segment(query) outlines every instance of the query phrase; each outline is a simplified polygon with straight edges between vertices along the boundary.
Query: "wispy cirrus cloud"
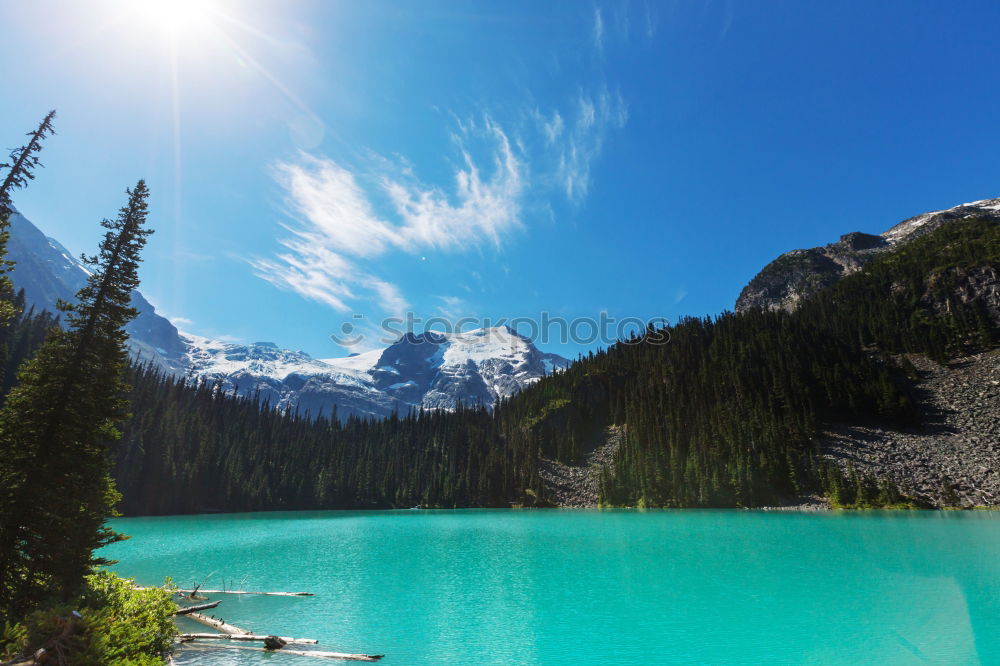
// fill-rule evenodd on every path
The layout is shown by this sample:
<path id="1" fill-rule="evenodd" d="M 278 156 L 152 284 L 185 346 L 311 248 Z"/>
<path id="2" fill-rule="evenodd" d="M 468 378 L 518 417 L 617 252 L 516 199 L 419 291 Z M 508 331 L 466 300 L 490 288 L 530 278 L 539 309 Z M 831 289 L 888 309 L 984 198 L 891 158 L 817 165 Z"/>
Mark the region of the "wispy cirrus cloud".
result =
<path id="1" fill-rule="evenodd" d="M 437 308 L 437 313 L 441 316 L 453 322 L 458 320 L 468 315 L 467 304 L 462 298 L 453 296 L 438 296 L 436 301 L 439 301 Z"/>
<path id="2" fill-rule="evenodd" d="M 586 94 L 581 92 L 577 98 L 571 124 L 566 130 L 564 140 L 556 144 L 557 163 L 555 169 L 555 177 L 568 199 L 574 203 L 579 203 L 589 193 L 592 166 L 600 155 L 609 132 L 624 127 L 628 119 L 628 109 L 620 94 L 603 88 L 596 94 Z"/>
<path id="3" fill-rule="evenodd" d="M 346 258 L 321 244 L 322 236 L 311 232 L 297 231 L 295 237 L 282 240 L 281 244 L 289 251 L 278 254 L 274 259 L 254 259 L 251 263 L 257 275 L 279 288 L 295 292 L 304 297 L 326 305 L 341 312 L 346 312 L 351 309 L 348 302 L 358 298 L 357 287 L 369 284 L 373 280 Z M 310 242 L 308 238 L 313 238 L 316 242 Z"/>
<path id="4" fill-rule="evenodd" d="M 520 227 L 521 197 L 525 187 L 522 163 L 515 156 L 508 135 L 487 116 L 481 131 L 495 144 L 491 160 L 492 174 L 486 177 L 462 142 L 461 136 L 455 138 L 460 143 L 463 166 L 454 174 L 453 197 L 438 187 L 409 184 L 386 177 L 382 179 L 382 186 L 392 202 L 401 223 L 398 229 L 399 246 L 409 250 L 435 249 L 448 251 L 486 243 L 499 247 L 504 236 Z"/>
<path id="5" fill-rule="evenodd" d="M 554 111 L 550 119 L 546 118 L 541 118 L 541 126 L 547 145 L 551 146 L 561 139 L 565 128 L 565 124 L 562 116 L 558 111 Z"/>
<path id="6" fill-rule="evenodd" d="M 595 6 L 594 8 L 593 19 L 592 38 L 595 48 L 600 52 L 604 50 L 605 26 L 603 15 L 600 7 Z"/>
<path id="7" fill-rule="evenodd" d="M 323 248 L 360 257 L 377 256 L 399 241 L 397 230 L 376 215 L 366 193 L 362 190 L 352 172 L 329 159 L 300 153 L 295 161 L 281 162 L 275 166 L 275 177 L 286 193 L 285 201 L 293 217 L 305 224 L 299 227 L 289 227 L 295 238 L 282 243 L 297 252 L 302 249 L 296 239 L 308 243 L 319 243 Z"/>
<path id="8" fill-rule="evenodd" d="M 487 116 L 481 129 L 465 126 L 462 134 L 478 131 L 494 142 L 494 148 L 486 174 L 465 146 L 463 136 L 454 136 L 460 147 L 462 166 L 455 171 L 451 193 L 438 186 L 429 186 L 395 174 L 412 172 L 406 163 L 373 175 L 381 195 L 388 197 L 394 210 L 393 221 L 380 218 L 374 211 L 370 195 L 359 184 L 354 173 L 328 158 L 301 153 L 295 161 L 278 163 L 275 168 L 276 178 L 285 190 L 288 209 L 304 225 L 289 228 L 296 238 L 309 243 L 320 241 L 325 248 L 358 257 L 375 257 L 393 247 L 410 252 L 426 249 L 451 250 L 487 241 L 498 246 L 502 237 L 519 226 L 520 199 L 524 186 L 521 164 L 515 156 L 506 133 Z M 294 240 L 284 244 L 302 249 Z"/>
<path id="9" fill-rule="evenodd" d="M 463 164 L 455 170 L 451 190 L 421 183 L 409 175 L 408 164 L 390 165 L 382 158 L 369 168 L 376 173 L 363 173 L 367 182 L 375 183 L 367 189 L 362 187 L 357 174 L 329 158 L 300 153 L 295 160 L 278 163 L 274 168 L 275 178 L 284 189 L 286 209 L 294 221 L 284 225 L 289 236 L 279 241 L 283 248 L 275 257 L 251 261 L 256 274 L 274 285 L 343 312 L 351 311 L 353 301 L 377 302 L 383 310 L 397 315 L 410 306 L 398 286 L 373 273 L 367 262 L 394 250 L 412 254 L 434 250 L 448 252 L 483 245 L 500 246 L 504 237 L 520 227 L 521 197 L 525 185 L 523 169 L 505 132 L 488 117 L 480 125 L 468 124 L 455 136 Z M 493 144 L 485 169 L 464 145 L 472 133 Z M 389 210 L 379 215 L 372 200 L 387 201 Z"/>

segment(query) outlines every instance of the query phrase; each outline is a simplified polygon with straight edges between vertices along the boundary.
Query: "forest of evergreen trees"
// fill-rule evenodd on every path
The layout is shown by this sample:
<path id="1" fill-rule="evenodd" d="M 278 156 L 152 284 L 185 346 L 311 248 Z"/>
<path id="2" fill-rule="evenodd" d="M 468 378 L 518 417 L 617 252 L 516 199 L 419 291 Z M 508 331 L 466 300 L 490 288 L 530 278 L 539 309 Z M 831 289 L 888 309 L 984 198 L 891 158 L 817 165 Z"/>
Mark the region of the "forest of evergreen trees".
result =
<path id="1" fill-rule="evenodd" d="M 789 313 L 757 311 L 686 320 L 648 336 L 670 336 L 668 345 L 637 338 L 592 354 L 488 411 L 479 407 L 401 415 L 383 420 L 308 420 L 277 411 L 250 398 L 222 395 L 217 387 L 164 377 L 146 366 L 129 370 L 132 417 L 124 426 L 114 474 L 126 514 L 276 509 L 546 505 L 547 497 L 536 468 L 539 456 L 574 462 L 583 447 L 611 424 L 626 425 L 625 444 L 600 484 L 603 504 L 635 506 L 753 506 L 783 501 L 805 491 L 822 491 L 850 481 L 836 478 L 817 460 L 814 438 L 824 421 L 914 423 L 919 417 L 909 393 L 914 375 L 900 353 L 923 353 L 940 360 L 996 345 L 998 331 L 980 302 L 962 304 L 953 295 L 965 268 L 1000 264 L 1000 230 L 994 221 L 955 222 L 877 261 Z M 7 330 L 9 348 L 26 350 L 48 323 L 25 315 Z"/>

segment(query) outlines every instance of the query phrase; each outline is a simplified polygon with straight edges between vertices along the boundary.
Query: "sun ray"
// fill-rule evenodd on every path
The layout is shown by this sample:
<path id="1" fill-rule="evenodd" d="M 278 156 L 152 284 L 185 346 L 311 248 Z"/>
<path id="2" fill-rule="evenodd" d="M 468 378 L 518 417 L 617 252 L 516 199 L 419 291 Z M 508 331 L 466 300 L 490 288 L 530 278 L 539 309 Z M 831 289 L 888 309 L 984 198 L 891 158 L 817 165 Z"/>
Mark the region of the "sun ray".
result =
<path id="1" fill-rule="evenodd" d="M 113 34 L 116 29 L 128 24 L 134 20 L 135 10 L 127 12 L 115 13 L 111 18 L 99 24 L 92 30 L 82 33 L 78 38 L 64 42 L 57 48 L 44 55 L 45 61 L 56 62 L 62 61 L 67 54 L 75 52 L 92 43 L 99 43 L 97 38 L 107 34 Z"/>
<path id="2" fill-rule="evenodd" d="M 287 46 L 287 42 L 279 39 L 274 35 L 261 30 L 231 14 L 222 11 L 218 8 L 213 6 L 208 9 L 214 17 L 222 20 L 234 26 L 255 37 L 273 45 L 282 46 Z"/>
<path id="3" fill-rule="evenodd" d="M 235 39 L 219 26 L 212 26 L 235 53 L 247 63 L 259 74 L 273 86 L 290 102 L 302 112 L 316 122 L 325 125 L 317 113 L 297 95 L 277 78 L 246 49 L 241 46 Z"/>
<path id="4" fill-rule="evenodd" d="M 182 239 L 185 235 L 180 231 L 183 222 L 182 207 L 182 152 L 180 106 L 180 82 L 178 56 L 176 40 L 170 40 L 169 46 L 172 124 L 173 172 L 173 214 L 175 230 L 174 236 L 175 252 L 179 252 L 182 246 Z M 178 271 L 174 273 L 175 287 L 176 291 L 182 291 L 182 285 L 175 284 L 183 279 L 182 273 Z"/>

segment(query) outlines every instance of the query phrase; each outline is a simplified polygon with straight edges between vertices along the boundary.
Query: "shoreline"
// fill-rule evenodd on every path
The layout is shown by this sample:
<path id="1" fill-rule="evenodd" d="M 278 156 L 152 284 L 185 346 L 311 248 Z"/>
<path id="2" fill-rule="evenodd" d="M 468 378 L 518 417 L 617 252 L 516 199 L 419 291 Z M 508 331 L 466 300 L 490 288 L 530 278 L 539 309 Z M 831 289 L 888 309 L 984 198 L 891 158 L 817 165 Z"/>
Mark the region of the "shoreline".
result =
<path id="1" fill-rule="evenodd" d="M 1000 511 L 1000 506 L 987 505 L 931 507 L 908 506 L 868 507 L 834 507 L 827 503 L 803 502 L 793 504 L 750 507 L 737 506 L 727 507 L 637 507 L 633 506 L 513 507 L 457 507 L 453 508 L 433 507 L 416 509 L 392 508 L 376 508 L 270 509 L 255 511 L 166 514 L 153 514 L 118 516 L 113 521 L 159 518 L 165 519 L 178 518 L 241 516 L 255 514 L 280 514 L 334 512 L 368 513 L 391 512 L 403 513 L 414 512 L 432 512 L 436 513 L 474 511 L 529 511 L 591 512 L 596 511 L 616 512 L 621 511 L 637 512 L 690 511 L 788 512 L 810 513 L 879 511 L 888 512 L 908 511 L 925 512 L 963 512 Z"/>

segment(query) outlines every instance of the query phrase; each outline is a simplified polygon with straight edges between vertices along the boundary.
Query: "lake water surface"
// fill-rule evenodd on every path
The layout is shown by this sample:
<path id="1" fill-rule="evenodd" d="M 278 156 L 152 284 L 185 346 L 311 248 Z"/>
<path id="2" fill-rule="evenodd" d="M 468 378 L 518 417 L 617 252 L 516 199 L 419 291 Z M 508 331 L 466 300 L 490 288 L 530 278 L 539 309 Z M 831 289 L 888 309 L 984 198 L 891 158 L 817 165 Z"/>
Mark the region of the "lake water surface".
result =
<path id="1" fill-rule="evenodd" d="M 431 664 L 1000 664 L 1000 514 L 993 512 L 833 512 L 502 510 L 265 513 L 121 519 L 113 527 L 134 537 L 101 552 L 120 561 L 115 570 L 144 584 L 160 584 L 167 575 L 184 588 L 204 581 L 206 589 L 243 584 L 243 589 L 314 592 L 311 598 L 225 596 L 214 615 L 256 632 L 317 638 L 326 650 L 386 654 L 385 666 Z M 304 658 L 233 650 L 222 653 L 180 652 L 178 662 L 186 664 L 320 664 Z"/>

